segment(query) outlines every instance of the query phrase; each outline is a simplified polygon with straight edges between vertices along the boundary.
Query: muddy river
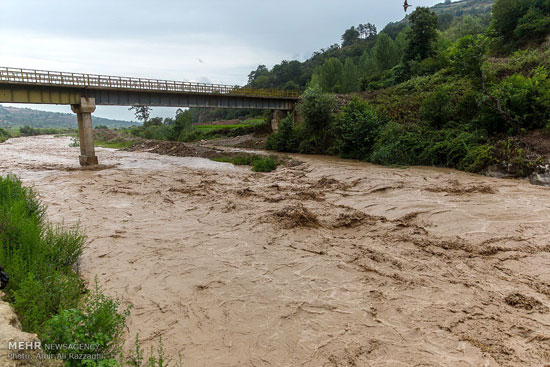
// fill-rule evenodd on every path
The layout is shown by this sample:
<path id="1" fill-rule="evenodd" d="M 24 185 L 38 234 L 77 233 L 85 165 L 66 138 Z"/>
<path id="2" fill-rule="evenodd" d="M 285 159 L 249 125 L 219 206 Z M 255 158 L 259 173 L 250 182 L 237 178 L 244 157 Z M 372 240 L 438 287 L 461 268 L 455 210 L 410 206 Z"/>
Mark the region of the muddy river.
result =
<path id="1" fill-rule="evenodd" d="M 82 259 L 82 273 L 91 283 L 96 277 L 107 293 L 134 305 L 128 325 L 128 347 L 137 333 L 145 346 L 155 345 L 161 337 L 170 356 L 181 354 L 185 366 L 549 366 L 550 362 L 550 189 L 531 185 L 524 181 L 495 179 L 444 169 L 422 168 L 389 168 L 325 157 L 296 157 L 304 163 L 265 174 L 199 158 L 168 157 L 146 153 L 97 149 L 103 170 L 87 171 L 78 169 L 79 148 L 69 148 L 70 138 L 44 137 L 17 138 L 0 145 L 0 173 L 16 173 L 26 185 L 33 185 L 48 208 L 48 217 L 56 223 L 79 224 L 88 237 L 88 246 Z"/>

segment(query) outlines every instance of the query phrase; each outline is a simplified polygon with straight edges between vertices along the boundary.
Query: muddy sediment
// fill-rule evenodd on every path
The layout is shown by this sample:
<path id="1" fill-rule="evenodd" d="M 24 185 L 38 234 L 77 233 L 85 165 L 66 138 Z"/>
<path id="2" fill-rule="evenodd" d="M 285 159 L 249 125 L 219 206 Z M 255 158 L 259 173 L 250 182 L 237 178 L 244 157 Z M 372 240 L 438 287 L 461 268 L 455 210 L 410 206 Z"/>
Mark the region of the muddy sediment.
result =
<path id="1" fill-rule="evenodd" d="M 68 148 L 70 138 L 31 137 L 0 143 L 0 173 L 17 173 L 27 185 L 33 185 L 48 207 L 49 219 L 64 224 L 79 224 L 88 236 L 88 245 L 81 263 L 87 281 L 97 278 L 108 293 L 134 305 L 129 322 L 129 343 L 137 333 L 145 346 L 154 345 L 161 336 L 171 357 L 180 354 L 186 366 L 539 366 L 550 364 L 550 190 L 518 180 L 500 180 L 445 169 L 423 168 L 394 169 L 326 157 L 298 156 L 302 164 L 263 174 L 244 168 L 193 157 L 172 157 L 146 153 L 97 149 L 103 168 L 95 171 L 77 169 L 78 148 Z"/>

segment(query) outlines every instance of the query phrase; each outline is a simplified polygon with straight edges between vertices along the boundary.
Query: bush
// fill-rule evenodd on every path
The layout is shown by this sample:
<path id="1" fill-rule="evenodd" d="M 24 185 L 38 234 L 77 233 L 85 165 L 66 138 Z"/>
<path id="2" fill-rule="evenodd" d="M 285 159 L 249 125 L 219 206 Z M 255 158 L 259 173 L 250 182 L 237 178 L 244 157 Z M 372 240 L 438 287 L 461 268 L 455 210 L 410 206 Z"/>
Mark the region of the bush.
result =
<path id="1" fill-rule="evenodd" d="M 278 130 L 277 132 L 270 135 L 267 140 L 266 145 L 266 149 L 270 150 L 274 150 L 284 152 L 296 152 L 298 148 L 298 137 L 294 125 L 294 123 L 291 116 L 289 115 L 279 123 Z"/>
<path id="2" fill-rule="evenodd" d="M 335 137 L 333 129 L 335 100 L 332 96 L 323 93 L 319 87 L 314 86 L 305 91 L 302 97 L 302 102 L 298 107 L 304 119 L 304 123 L 300 126 L 296 126 L 296 132 L 299 142 L 298 151 L 302 153 L 324 154 L 333 145 Z"/>
<path id="3" fill-rule="evenodd" d="M 324 130 L 330 127 L 330 125 L 333 119 L 333 112 L 335 105 L 335 101 L 333 97 L 324 93 L 319 87 L 315 86 L 307 89 L 302 96 L 302 102 L 298 107 L 307 125 L 314 130 Z"/>
<path id="4" fill-rule="evenodd" d="M 27 125 L 25 126 L 20 128 L 19 130 L 21 135 L 24 136 L 31 136 L 40 135 L 40 133 L 41 133 L 39 129 L 36 129 Z"/>
<path id="5" fill-rule="evenodd" d="M 74 308 L 65 310 L 48 321 L 45 326 L 45 331 L 42 339 L 44 343 L 68 346 L 76 344 L 89 346 L 90 347 L 78 350 L 78 354 L 89 356 L 80 360 L 72 360 L 68 363 L 70 367 L 91 366 L 100 365 L 94 360 L 94 356 L 101 355 L 102 359 L 100 366 L 117 366 L 115 358 L 120 354 L 122 346 L 125 321 L 129 313 L 129 308 L 119 312 L 120 304 L 118 300 L 103 295 L 97 285 L 84 300 L 82 309 Z M 76 353 L 74 351 L 66 347 L 56 352 L 64 354 Z"/>
<path id="6" fill-rule="evenodd" d="M 492 152 L 493 148 L 490 144 L 484 144 L 470 149 L 466 155 L 460 163 L 458 168 L 461 170 L 474 173 L 480 172 L 487 167 L 495 162 Z"/>
<path id="7" fill-rule="evenodd" d="M 4 129 L 0 128 L 0 143 L 1 143 L 5 141 L 11 137 L 11 134 L 7 131 Z"/>
<path id="8" fill-rule="evenodd" d="M 383 125 L 382 121 L 378 116 L 374 107 L 356 97 L 344 108 L 337 120 L 337 139 L 335 143 L 335 150 L 343 157 L 359 159 L 366 159 L 371 151 L 380 130 Z"/>
<path id="9" fill-rule="evenodd" d="M 425 121 L 429 122 L 432 127 L 440 128 L 452 120 L 456 115 L 455 105 L 452 100 L 452 97 L 449 90 L 443 87 L 438 87 L 435 91 L 429 94 L 423 101 L 420 110 L 420 115 Z"/>
<path id="10" fill-rule="evenodd" d="M 391 121 L 382 129 L 370 156 L 370 160 L 374 163 L 389 165 L 418 165 L 441 166 L 455 168 L 461 167 L 462 162 L 472 151 L 485 142 L 484 136 L 478 132 L 469 130 L 467 126 L 455 126 L 440 130 L 434 130 L 426 126 L 416 125 L 406 127 Z"/>
<path id="11" fill-rule="evenodd" d="M 270 172 L 276 169 L 277 167 L 277 162 L 274 158 L 270 157 L 266 157 L 264 158 L 258 159 L 253 162 L 252 166 L 252 170 L 256 172 Z"/>
<path id="12" fill-rule="evenodd" d="M 550 119 L 550 79 L 547 72 L 543 68 L 539 68 L 535 73 L 533 77 L 527 77 L 520 74 L 515 74 L 505 79 L 491 88 L 490 95 L 485 96 L 484 101 L 487 107 L 484 111 L 483 120 L 488 130 L 493 133 L 499 133 L 504 132 L 511 133 L 518 133 L 523 129 L 529 130 L 532 129 L 543 128 Z M 502 110 L 506 112 L 504 116 Z"/>

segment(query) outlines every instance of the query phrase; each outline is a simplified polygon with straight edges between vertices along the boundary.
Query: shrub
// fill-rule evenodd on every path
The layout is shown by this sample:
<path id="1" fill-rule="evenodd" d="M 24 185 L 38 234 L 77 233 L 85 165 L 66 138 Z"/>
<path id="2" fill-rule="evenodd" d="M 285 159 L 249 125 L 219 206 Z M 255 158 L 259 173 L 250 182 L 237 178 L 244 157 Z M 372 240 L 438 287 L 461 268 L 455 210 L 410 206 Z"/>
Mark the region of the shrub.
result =
<path id="1" fill-rule="evenodd" d="M 66 346 L 57 352 L 65 354 L 75 353 L 69 346 L 75 344 L 87 346 L 78 350 L 78 354 L 90 356 L 81 360 L 70 360 L 68 364 L 72 367 L 89 366 L 99 365 L 93 356 L 102 355 L 101 366 L 117 366 L 115 358 L 121 352 L 125 322 L 130 309 L 120 310 L 120 302 L 116 299 L 103 295 L 96 283 L 95 289 L 85 297 L 82 309 L 74 308 L 65 310 L 48 321 L 46 325 L 42 340 L 47 344 L 56 344 Z"/>
<path id="2" fill-rule="evenodd" d="M 455 105 L 452 100 L 452 97 L 449 90 L 443 87 L 438 87 L 435 91 L 428 95 L 423 101 L 420 110 L 421 117 L 426 121 L 430 123 L 430 125 L 436 128 L 441 128 L 455 117 L 456 113 Z"/>
<path id="3" fill-rule="evenodd" d="M 515 74 L 505 79 L 492 87 L 489 95 L 485 95 L 483 101 L 487 107 L 484 111 L 483 120 L 489 131 L 496 133 L 501 132 L 518 133 L 523 129 L 530 129 L 543 128 L 550 119 L 550 79 L 547 73 L 543 68 L 539 68 L 531 78 L 519 74 Z"/>
<path id="4" fill-rule="evenodd" d="M 323 93 L 319 87 L 314 86 L 305 91 L 302 97 L 302 102 L 298 107 L 304 119 L 304 123 L 300 126 L 296 126 L 296 132 L 299 142 L 298 147 L 298 151 L 302 153 L 308 153 L 319 154 L 326 153 L 333 144 L 335 136 L 333 128 L 335 100 L 332 96 Z"/>
<path id="5" fill-rule="evenodd" d="M 341 156 L 350 158 L 361 159 L 366 159 L 371 151 L 383 122 L 378 116 L 374 107 L 356 97 L 344 108 L 337 120 L 337 133 L 338 137 L 335 143 L 335 149 Z"/>
<path id="6" fill-rule="evenodd" d="M 267 140 L 266 145 L 266 149 L 279 151 L 286 152 L 296 152 L 298 148 L 298 139 L 293 120 L 291 116 L 289 115 L 279 123 L 278 130 L 276 133 L 270 135 Z"/>
<path id="7" fill-rule="evenodd" d="M 4 129 L 0 128 L 0 143 L 1 143 L 5 141 L 11 137 L 11 134 L 7 131 Z"/>
<path id="8" fill-rule="evenodd" d="M 481 144 L 485 142 L 483 135 L 476 131 L 469 130 L 467 126 L 452 126 L 442 130 L 435 130 L 419 125 L 405 127 L 394 122 L 389 122 L 381 131 L 370 156 L 371 162 L 387 165 L 421 165 L 440 166 L 456 168 L 460 167 L 463 159 Z"/>
<path id="9" fill-rule="evenodd" d="M 39 129 L 36 129 L 27 125 L 22 127 L 19 130 L 21 135 L 24 136 L 33 136 L 41 134 Z"/>
<path id="10" fill-rule="evenodd" d="M 476 81 L 480 82 L 482 77 L 482 67 L 485 55 L 488 49 L 489 43 L 488 39 L 484 36 L 478 35 L 474 36 L 470 35 L 461 38 L 453 45 L 446 52 L 448 58 L 454 71 L 459 74 L 476 80 Z"/>
<path id="11" fill-rule="evenodd" d="M 276 169 L 277 165 L 277 161 L 274 158 L 270 157 L 264 157 L 266 158 L 261 158 L 254 161 L 252 165 L 252 170 L 256 172 L 270 172 Z"/>
<path id="12" fill-rule="evenodd" d="M 458 168 L 461 170 L 474 173 L 480 172 L 487 167 L 495 162 L 492 152 L 493 148 L 490 144 L 484 144 L 470 149 L 466 155 L 460 163 Z"/>

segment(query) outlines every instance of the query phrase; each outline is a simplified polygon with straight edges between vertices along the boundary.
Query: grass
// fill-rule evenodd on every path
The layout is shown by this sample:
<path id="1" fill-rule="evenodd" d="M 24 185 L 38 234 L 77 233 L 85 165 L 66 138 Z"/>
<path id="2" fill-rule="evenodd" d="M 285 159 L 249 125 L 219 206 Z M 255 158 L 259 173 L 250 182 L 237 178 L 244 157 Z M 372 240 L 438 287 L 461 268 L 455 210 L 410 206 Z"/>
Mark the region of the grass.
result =
<path id="1" fill-rule="evenodd" d="M 268 157 L 257 155 L 250 154 L 248 155 L 241 155 L 211 158 L 211 160 L 219 162 L 230 163 L 237 165 L 245 165 L 252 166 L 252 170 L 256 172 L 270 172 L 276 169 L 278 165 L 278 163 L 276 159 L 272 157 Z"/>
<path id="2" fill-rule="evenodd" d="M 85 238 L 78 228 L 67 229 L 51 225 L 45 219 L 45 209 L 32 190 L 22 186 L 21 182 L 12 175 L 0 178 L 0 263 L 11 278 L 5 291 L 7 300 L 11 302 L 21 322 L 24 331 L 37 333 L 41 340 L 54 344 L 69 344 L 73 343 L 98 344 L 98 348 L 91 351 L 78 351 L 83 355 L 104 354 L 101 363 L 90 365 L 91 360 L 76 360 L 66 361 L 69 367 L 99 366 L 114 367 L 122 345 L 121 336 L 124 328 L 127 311 L 119 311 L 119 300 L 102 295 L 98 287 L 89 294 L 80 278 L 79 262 L 85 243 Z"/>

